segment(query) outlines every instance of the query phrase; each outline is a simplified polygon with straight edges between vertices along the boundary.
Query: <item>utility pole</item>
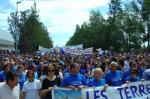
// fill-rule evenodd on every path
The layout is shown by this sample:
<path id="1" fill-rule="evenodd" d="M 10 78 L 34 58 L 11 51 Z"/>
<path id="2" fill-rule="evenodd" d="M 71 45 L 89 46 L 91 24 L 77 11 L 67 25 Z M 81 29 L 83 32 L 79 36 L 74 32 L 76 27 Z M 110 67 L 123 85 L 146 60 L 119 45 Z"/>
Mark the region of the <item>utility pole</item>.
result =
<path id="1" fill-rule="evenodd" d="M 15 22 L 16 20 L 15 24 L 16 22 L 15 27 L 15 31 L 17 35 L 16 36 L 15 45 L 15 49 L 18 54 L 19 52 L 18 47 L 19 35 L 18 37 L 19 34 L 18 33 L 19 31 L 17 26 L 19 22 L 19 21 L 18 17 L 19 19 L 18 14 L 18 4 L 22 3 L 20 2 L 22 1 L 18 1 L 17 3 L 16 1 L 16 18 Z"/>

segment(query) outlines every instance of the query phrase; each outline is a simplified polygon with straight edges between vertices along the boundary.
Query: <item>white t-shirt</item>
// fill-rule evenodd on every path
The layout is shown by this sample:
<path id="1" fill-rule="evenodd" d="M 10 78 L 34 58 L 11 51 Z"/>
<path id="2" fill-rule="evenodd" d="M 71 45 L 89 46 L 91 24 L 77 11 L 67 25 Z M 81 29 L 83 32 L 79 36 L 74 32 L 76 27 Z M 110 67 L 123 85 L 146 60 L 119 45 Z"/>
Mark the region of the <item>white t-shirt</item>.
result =
<path id="1" fill-rule="evenodd" d="M 19 84 L 12 89 L 5 83 L 7 82 L 4 82 L 0 83 L 0 99 L 19 99 L 20 93 L 20 88 Z"/>
<path id="2" fill-rule="evenodd" d="M 25 92 L 26 92 L 26 94 L 25 99 L 40 99 L 39 92 L 42 86 L 41 82 L 39 80 L 35 79 L 34 78 L 34 82 L 31 82 L 27 81 L 24 83 L 22 91 Z"/>

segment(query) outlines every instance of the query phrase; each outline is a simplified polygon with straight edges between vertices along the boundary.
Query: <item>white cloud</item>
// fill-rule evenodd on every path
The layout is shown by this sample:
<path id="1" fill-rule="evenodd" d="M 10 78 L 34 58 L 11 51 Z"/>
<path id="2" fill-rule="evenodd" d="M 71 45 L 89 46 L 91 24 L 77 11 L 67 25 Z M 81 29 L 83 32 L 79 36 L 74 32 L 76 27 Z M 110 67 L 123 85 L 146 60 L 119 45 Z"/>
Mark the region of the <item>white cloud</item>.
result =
<path id="1" fill-rule="evenodd" d="M 67 42 L 63 42 L 70 39 L 69 38 L 69 37 L 70 36 L 74 34 L 73 33 L 77 24 L 81 25 L 82 23 L 86 21 L 87 22 L 89 18 L 90 12 L 90 10 L 97 7 L 106 6 L 110 0 L 22 0 L 22 1 L 22 2 L 18 4 L 18 10 L 21 11 L 28 9 L 32 6 L 34 2 L 36 2 L 37 8 L 37 10 L 39 10 L 40 19 L 48 29 L 48 31 L 52 34 L 50 34 L 56 45 L 62 43 L 63 45 Z M 68 33 L 69 36 L 68 37 L 62 39 L 67 39 L 62 42 L 54 40 L 58 37 L 56 37 L 52 36 L 55 34 L 58 34 L 62 36 L 64 35 L 62 34 L 66 34 Z M 17 6 L 16 2 L 21 0 L 14 0 L 10 0 L 10 2 L 15 9 Z"/>
<path id="2" fill-rule="evenodd" d="M 7 30 L 8 28 L 8 22 L 7 24 L 8 17 L 12 11 L 12 9 L 10 9 L 4 10 L 1 6 L 0 11 L 0 28 L 4 30 Z"/>

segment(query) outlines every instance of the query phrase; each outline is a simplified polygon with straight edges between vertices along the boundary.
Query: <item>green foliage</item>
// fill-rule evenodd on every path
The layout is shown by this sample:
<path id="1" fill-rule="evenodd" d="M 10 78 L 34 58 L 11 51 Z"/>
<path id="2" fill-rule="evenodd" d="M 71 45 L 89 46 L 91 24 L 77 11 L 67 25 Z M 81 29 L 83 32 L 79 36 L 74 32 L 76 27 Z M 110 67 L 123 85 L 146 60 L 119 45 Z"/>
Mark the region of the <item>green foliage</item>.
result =
<path id="1" fill-rule="evenodd" d="M 145 26 L 144 30 L 145 28 L 145 32 L 144 39 L 143 40 L 148 42 L 148 50 L 150 50 L 150 1 L 148 0 L 143 0 L 142 4 L 141 2 L 142 8 L 141 12 L 143 21 L 144 21 Z"/>
<path id="2" fill-rule="evenodd" d="M 121 0 L 111 0 L 109 4 L 109 7 L 108 16 L 107 20 L 103 18 L 99 11 L 96 11 L 92 10 L 90 14 L 89 22 L 84 22 L 81 26 L 81 28 L 78 24 L 76 27 L 75 33 L 74 34 L 67 43 L 66 45 L 70 45 L 83 44 L 84 46 L 85 47 L 89 47 L 100 48 L 107 49 L 114 48 L 114 50 L 118 51 L 122 50 L 139 49 L 140 49 L 143 42 L 142 40 L 146 35 L 144 34 L 145 30 L 144 29 L 145 27 L 142 19 L 141 12 L 142 7 L 141 4 L 140 0 L 136 1 L 129 2 L 122 7 Z"/>
<path id="3" fill-rule="evenodd" d="M 34 3 L 34 6 L 29 10 L 25 10 L 27 11 L 20 12 L 20 15 L 14 14 L 15 13 L 11 13 L 11 15 L 8 20 L 9 24 L 9 31 L 10 29 L 12 36 L 13 34 L 14 39 L 16 39 L 15 42 L 18 42 L 18 48 L 19 48 L 21 53 L 24 53 L 36 51 L 38 50 L 39 45 L 45 47 L 49 48 L 53 46 L 51 39 L 49 36 L 49 34 L 47 30 L 43 24 L 39 21 L 39 17 L 38 13 L 36 9 L 36 5 Z M 17 17 L 17 22 L 16 20 Z"/>

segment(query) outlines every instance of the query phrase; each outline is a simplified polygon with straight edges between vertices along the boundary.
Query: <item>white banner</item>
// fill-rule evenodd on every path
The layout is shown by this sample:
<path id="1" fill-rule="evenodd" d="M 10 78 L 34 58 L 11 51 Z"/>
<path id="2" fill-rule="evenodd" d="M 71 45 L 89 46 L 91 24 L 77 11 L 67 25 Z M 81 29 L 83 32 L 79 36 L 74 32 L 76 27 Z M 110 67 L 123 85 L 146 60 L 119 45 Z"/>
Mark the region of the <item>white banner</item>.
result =
<path id="1" fill-rule="evenodd" d="M 137 82 L 131 83 L 124 85 L 121 87 L 107 87 L 109 88 L 105 91 L 106 90 L 102 90 L 102 87 L 98 87 L 94 89 L 93 88 L 85 90 L 82 90 L 82 99 L 150 99 L 150 81 L 145 81 L 143 82 Z"/>
<path id="2" fill-rule="evenodd" d="M 81 48 L 67 48 L 69 47 L 65 48 L 65 53 L 68 53 L 74 55 L 82 55 L 83 51 L 83 49 Z"/>
<path id="3" fill-rule="evenodd" d="M 50 48 L 45 48 L 41 46 L 39 46 L 39 51 L 48 52 L 50 52 Z"/>
<path id="4" fill-rule="evenodd" d="M 139 81 L 141 82 L 137 82 L 126 84 L 128 85 L 124 85 L 121 87 L 113 87 L 107 86 L 109 87 L 105 90 L 103 90 L 103 87 L 87 88 L 80 90 L 82 91 L 78 90 L 79 91 L 75 90 L 69 90 L 65 88 L 60 88 L 54 89 L 53 94 L 53 99 L 150 99 L 150 81 L 142 81 L 144 82 Z"/>
<path id="5" fill-rule="evenodd" d="M 93 47 L 85 49 L 83 54 L 86 55 L 92 55 L 93 53 Z"/>

